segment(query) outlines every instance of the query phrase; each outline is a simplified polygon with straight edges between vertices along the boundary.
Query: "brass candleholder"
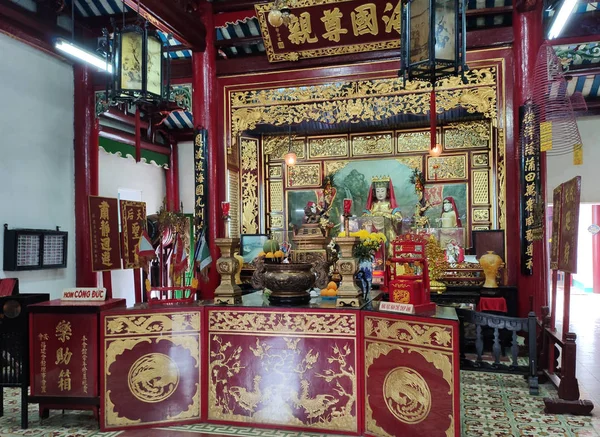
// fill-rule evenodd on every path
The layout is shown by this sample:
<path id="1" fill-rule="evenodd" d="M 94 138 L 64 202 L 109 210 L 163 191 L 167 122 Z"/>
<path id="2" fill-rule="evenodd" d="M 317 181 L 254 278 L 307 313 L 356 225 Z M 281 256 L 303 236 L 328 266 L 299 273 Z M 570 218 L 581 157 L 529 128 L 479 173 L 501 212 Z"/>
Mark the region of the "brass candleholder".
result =
<path id="1" fill-rule="evenodd" d="M 349 236 L 349 216 L 345 215 L 344 220 L 345 232 L 346 236 L 336 238 L 336 242 L 340 248 L 340 255 L 337 264 L 338 270 L 342 277 L 340 285 L 338 289 L 338 296 L 336 306 L 341 307 L 356 307 L 360 306 L 362 293 L 359 287 L 355 284 L 354 277 L 357 270 L 357 262 L 353 255 L 353 248 L 359 238 Z"/>
<path id="2" fill-rule="evenodd" d="M 235 277 L 239 263 L 234 254 L 239 248 L 240 238 L 230 238 L 229 235 L 228 225 L 229 215 L 224 215 L 223 218 L 225 226 L 225 237 L 214 239 L 220 250 L 221 256 L 217 261 L 217 270 L 221 277 L 221 284 L 216 288 L 214 300 L 216 304 L 227 304 L 231 305 L 241 303 L 242 289 L 236 284 Z"/>

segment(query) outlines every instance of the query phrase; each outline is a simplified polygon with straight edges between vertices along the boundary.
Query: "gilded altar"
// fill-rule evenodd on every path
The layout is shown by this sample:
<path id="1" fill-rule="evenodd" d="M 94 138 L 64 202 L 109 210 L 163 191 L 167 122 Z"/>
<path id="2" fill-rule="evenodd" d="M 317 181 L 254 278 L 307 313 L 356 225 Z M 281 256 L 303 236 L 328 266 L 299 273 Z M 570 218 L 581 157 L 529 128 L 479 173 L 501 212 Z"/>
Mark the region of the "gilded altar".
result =
<path id="1" fill-rule="evenodd" d="M 433 318 L 380 312 L 376 300 L 356 308 L 336 308 L 334 304 L 317 298 L 302 306 L 292 308 L 270 307 L 259 293 L 243 296 L 242 304 L 225 307 L 213 304 L 114 310 L 102 316 L 100 355 L 103 359 L 101 377 L 101 431 L 200 423 L 205 422 L 315 432 L 334 432 L 346 435 L 362 435 L 366 432 L 380 436 L 409 435 L 421 435 L 421 430 L 427 430 L 426 435 L 444 437 L 460 435 L 458 335 L 458 321 L 452 308 L 440 308 Z"/>

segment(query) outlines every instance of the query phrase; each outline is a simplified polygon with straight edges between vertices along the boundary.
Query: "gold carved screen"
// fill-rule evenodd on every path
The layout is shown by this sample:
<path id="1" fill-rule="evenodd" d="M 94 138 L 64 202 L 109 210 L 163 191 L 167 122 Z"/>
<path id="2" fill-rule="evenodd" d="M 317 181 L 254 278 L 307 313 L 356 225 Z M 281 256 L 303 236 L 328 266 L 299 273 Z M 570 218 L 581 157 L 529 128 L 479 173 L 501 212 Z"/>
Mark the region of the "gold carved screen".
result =
<path id="1" fill-rule="evenodd" d="M 298 157 L 297 165 L 289 167 L 282 161 L 289 146 L 289 138 L 285 136 L 262 136 L 262 152 L 265 179 L 261 184 L 265 188 L 267 230 L 276 233 L 287 231 L 291 222 L 289 208 L 299 211 L 305 206 L 294 198 L 305 199 L 321 187 L 324 176 L 342 170 L 348 166 L 354 166 L 360 173 L 362 168 L 374 168 L 382 174 L 388 174 L 387 169 L 397 168 L 397 164 L 421 171 L 425 178 L 426 195 L 433 202 L 441 203 L 443 195 L 447 191 L 459 196 L 464 195 L 461 205 L 465 205 L 462 226 L 466 229 L 465 236 L 468 244 L 471 231 L 497 228 L 499 223 L 496 182 L 498 173 L 503 171 L 503 166 L 494 152 L 497 142 L 491 122 L 487 120 L 452 123 L 439 129 L 438 135 L 442 139 L 443 153 L 438 157 L 429 156 L 430 135 L 428 130 L 401 130 L 321 136 L 299 136 L 293 138 L 293 149 Z M 414 192 L 414 187 L 409 180 L 392 173 L 391 177 L 397 190 Z M 415 203 L 400 205 L 404 217 L 411 217 Z M 395 192 L 397 197 L 402 197 L 402 193 Z"/>

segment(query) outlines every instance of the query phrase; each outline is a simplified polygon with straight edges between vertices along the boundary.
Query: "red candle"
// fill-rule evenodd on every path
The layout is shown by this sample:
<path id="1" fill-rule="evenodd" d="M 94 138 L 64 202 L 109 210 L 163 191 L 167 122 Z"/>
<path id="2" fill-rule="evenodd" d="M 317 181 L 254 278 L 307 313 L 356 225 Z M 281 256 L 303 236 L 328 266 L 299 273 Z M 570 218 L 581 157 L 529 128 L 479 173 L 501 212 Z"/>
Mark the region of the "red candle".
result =
<path id="1" fill-rule="evenodd" d="M 347 198 L 343 200 L 343 205 L 344 215 L 349 215 L 352 205 L 352 199 Z"/>
<path id="2" fill-rule="evenodd" d="M 223 201 L 222 204 L 222 211 L 224 216 L 229 216 L 230 208 L 230 202 Z"/>

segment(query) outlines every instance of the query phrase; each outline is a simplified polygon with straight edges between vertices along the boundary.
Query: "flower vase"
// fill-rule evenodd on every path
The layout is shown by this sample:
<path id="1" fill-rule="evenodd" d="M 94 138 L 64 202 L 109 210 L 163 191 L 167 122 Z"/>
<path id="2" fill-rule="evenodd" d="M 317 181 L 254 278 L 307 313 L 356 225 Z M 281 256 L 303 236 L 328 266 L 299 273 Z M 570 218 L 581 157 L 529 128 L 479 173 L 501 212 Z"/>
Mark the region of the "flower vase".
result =
<path id="1" fill-rule="evenodd" d="M 370 292 L 372 287 L 373 269 L 373 259 L 362 259 L 359 261 L 358 270 L 355 276 L 356 280 L 362 292 L 363 299 L 367 298 Z"/>

